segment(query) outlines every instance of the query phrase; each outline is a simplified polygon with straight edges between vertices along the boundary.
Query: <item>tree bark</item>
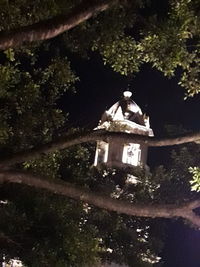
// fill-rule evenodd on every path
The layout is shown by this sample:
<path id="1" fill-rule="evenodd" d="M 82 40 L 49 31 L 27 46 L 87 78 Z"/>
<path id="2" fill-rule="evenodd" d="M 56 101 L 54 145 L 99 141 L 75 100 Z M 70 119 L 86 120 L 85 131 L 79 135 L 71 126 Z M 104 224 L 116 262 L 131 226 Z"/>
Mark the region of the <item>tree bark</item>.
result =
<path id="1" fill-rule="evenodd" d="M 31 42 L 49 39 L 54 37 L 60 34 L 73 28 L 83 22 L 87 20 L 96 14 L 105 10 L 112 6 L 117 0 L 104 0 L 98 1 L 94 0 L 88 2 L 87 0 L 82 2 L 79 6 L 75 7 L 69 14 L 61 14 L 55 17 L 30 25 L 11 30 L 10 32 L 3 32 L 5 31 L 0 32 L 0 49 L 6 49 L 11 47 L 15 47 L 21 45 L 25 42 Z"/>
<path id="2" fill-rule="evenodd" d="M 7 158 L 0 160 L 0 168 L 6 168 L 15 164 L 34 159 L 41 157 L 41 155 L 46 154 L 53 152 L 57 150 L 62 150 L 78 144 L 90 142 L 95 142 L 98 140 L 103 140 L 107 142 L 111 139 L 115 139 L 116 142 L 121 141 L 125 143 L 138 143 L 147 145 L 151 147 L 156 147 L 171 146 L 178 145 L 191 142 L 195 142 L 200 140 L 200 132 L 194 133 L 189 134 L 176 137 L 164 138 L 159 138 L 144 136 L 133 134 L 118 132 L 111 132 L 99 130 L 97 131 L 93 131 L 85 133 L 78 133 L 70 135 L 65 136 L 53 141 L 35 148 L 17 153 Z"/>
<path id="3" fill-rule="evenodd" d="M 155 217 L 170 218 L 178 217 L 183 218 L 197 227 L 200 228 L 200 217 L 196 215 L 192 210 L 200 206 L 200 200 L 193 201 L 180 205 L 162 205 L 136 204 L 130 203 L 126 201 L 117 200 L 110 197 L 90 192 L 84 189 L 78 188 L 69 183 L 63 182 L 48 181 L 43 178 L 34 176 L 28 173 L 19 172 L 13 171 L 6 171 L 4 172 L 0 172 L 0 183 L 11 183 L 22 184 L 39 189 L 43 189 L 49 192 L 60 195 L 65 196 L 77 200 L 86 202 L 91 205 L 101 208 L 132 216 L 146 217 L 155 218 Z"/>

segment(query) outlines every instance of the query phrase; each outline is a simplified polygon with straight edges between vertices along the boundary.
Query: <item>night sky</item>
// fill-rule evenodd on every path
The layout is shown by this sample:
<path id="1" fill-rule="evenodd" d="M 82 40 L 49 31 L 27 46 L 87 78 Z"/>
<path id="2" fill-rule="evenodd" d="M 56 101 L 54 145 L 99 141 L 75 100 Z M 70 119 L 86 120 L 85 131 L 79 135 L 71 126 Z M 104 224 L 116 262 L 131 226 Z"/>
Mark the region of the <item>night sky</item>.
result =
<path id="1" fill-rule="evenodd" d="M 200 110 L 200 95 L 184 101 L 184 89 L 177 85 L 178 81 L 179 73 L 177 72 L 175 77 L 171 79 L 164 77 L 162 73 L 152 69 L 147 65 L 143 67 L 139 73 L 135 75 L 131 81 L 125 77 L 113 72 L 108 66 L 104 66 L 102 61 L 99 56 L 94 54 L 89 61 L 81 60 L 71 56 L 72 63 L 72 67 L 76 73 L 80 78 L 80 82 L 76 83 L 77 94 L 67 93 L 63 97 L 59 104 L 62 108 L 70 113 L 69 120 L 71 126 L 81 126 L 86 128 L 93 129 L 97 124 L 103 112 L 120 99 L 122 95 L 123 91 L 127 89 L 128 83 L 133 94 L 132 99 L 141 107 L 142 111 L 150 116 L 151 127 L 154 131 L 155 136 L 165 136 L 165 124 L 181 125 L 185 128 L 192 131 L 200 130 L 200 122 L 199 118 Z M 195 230 L 184 224 L 180 221 L 175 221 L 167 220 L 167 224 L 165 245 L 162 256 L 165 261 L 164 267 L 200 267 L 200 231 Z M 151 149 L 149 152 L 149 164 L 151 167 L 156 165 L 163 164 L 168 160 L 169 154 L 169 149 L 162 148 L 160 149 Z"/>

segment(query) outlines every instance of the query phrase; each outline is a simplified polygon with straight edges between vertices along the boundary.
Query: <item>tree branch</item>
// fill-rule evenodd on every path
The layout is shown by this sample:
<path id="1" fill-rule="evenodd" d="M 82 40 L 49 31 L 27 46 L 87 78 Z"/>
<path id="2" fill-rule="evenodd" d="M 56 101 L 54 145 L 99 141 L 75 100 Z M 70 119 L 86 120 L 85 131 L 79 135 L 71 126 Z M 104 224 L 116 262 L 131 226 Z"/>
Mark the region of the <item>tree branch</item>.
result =
<path id="1" fill-rule="evenodd" d="M 14 183 L 27 185 L 34 188 L 47 190 L 49 192 L 60 195 L 83 201 L 95 206 L 101 208 L 132 216 L 147 217 L 155 218 L 156 217 L 169 218 L 180 217 L 185 219 L 200 229 L 200 217 L 196 215 L 189 207 L 193 207 L 193 202 L 195 207 L 200 205 L 200 200 L 191 201 L 182 205 L 153 205 L 145 204 L 143 205 L 130 203 L 126 201 L 117 200 L 110 197 L 90 192 L 84 189 L 78 188 L 73 185 L 69 183 L 64 182 L 60 183 L 53 181 L 48 181 L 43 178 L 34 176 L 28 173 L 19 172 L 13 171 L 7 171 L 3 172 L 0 172 L 0 183 Z"/>
<path id="2" fill-rule="evenodd" d="M 16 246 L 22 246 L 20 244 L 16 242 L 6 235 L 4 233 L 0 232 L 0 244 L 3 243 L 12 244 Z"/>
<path id="3" fill-rule="evenodd" d="M 73 28 L 83 22 L 87 20 L 96 14 L 105 10 L 112 6 L 117 0 L 106 0 L 96 1 L 94 0 L 88 2 L 87 0 L 82 2 L 79 6 L 75 7 L 69 14 L 61 14 L 55 17 L 30 25 L 11 30 L 10 32 L 3 32 L 5 31 L 0 32 L 0 49 L 6 49 L 10 47 L 15 47 L 20 45 L 26 42 L 31 42 L 49 39 L 54 37 L 60 34 Z"/>
<path id="4" fill-rule="evenodd" d="M 15 154 L 7 158 L 0 160 L 0 168 L 6 168 L 15 164 L 34 159 L 41 157 L 41 155 L 46 154 L 53 152 L 57 150 L 62 150 L 78 144 L 90 142 L 95 142 L 98 140 L 103 140 L 107 142 L 111 139 L 115 139 L 117 143 L 118 141 L 126 143 L 138 143 L 147 145 L 151 147 L 157 147 L 178 145 L 186 143 L 193 142 L 200 140 L 200 132 L 194 133 L 189 134 L 176 137 L 164 138 L 159 138 L 144 136 L 133 134 L 118 132 L 111 132 L 100 130 L 96 131 L 93 131 L 85 133 L 77 133 L 65 136 L 53 141 L 48 143 L 31 149 L 26 151 L 22 151 Z"/>

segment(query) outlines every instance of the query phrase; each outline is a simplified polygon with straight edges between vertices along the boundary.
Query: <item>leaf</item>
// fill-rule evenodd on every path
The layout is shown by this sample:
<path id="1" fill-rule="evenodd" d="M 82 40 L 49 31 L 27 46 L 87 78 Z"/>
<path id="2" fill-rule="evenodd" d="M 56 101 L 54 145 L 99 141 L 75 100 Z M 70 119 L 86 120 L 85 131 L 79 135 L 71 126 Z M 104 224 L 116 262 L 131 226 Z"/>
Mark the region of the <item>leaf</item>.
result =
<path id="1" fill-rule="evenodd" d="M 13 49 L 11 48 L 10 48 L 6 50 L 5 49 L 4 53 L 9 61 L 13 62 L 14 60 L 15 62 L 15 53 Z"/>

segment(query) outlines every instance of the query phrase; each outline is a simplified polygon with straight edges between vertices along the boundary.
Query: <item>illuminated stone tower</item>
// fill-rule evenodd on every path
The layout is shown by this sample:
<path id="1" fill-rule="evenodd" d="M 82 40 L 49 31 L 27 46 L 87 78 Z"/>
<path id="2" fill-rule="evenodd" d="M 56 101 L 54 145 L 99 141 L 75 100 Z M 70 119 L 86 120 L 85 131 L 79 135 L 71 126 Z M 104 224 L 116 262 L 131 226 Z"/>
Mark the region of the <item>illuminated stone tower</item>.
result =
<path id="1" fill-rule="evenodd" d="M 131 133 L 148 136 L 153 136 L 153 132 L 150 126 L 149 121 L 149 117 L 143 114 L 139 106 L 131 99 L 132 93 L 129 91 L 125 91 L 123 94 L 123 98 L 112 106 L 109 110 L 106 110 L 103 114 L 98 126 L 96 130 L 100 129 L 104 129 L 108 131 L 113 131 Z M 147 161 L 147 152 L 148 148 L 146 145 L 138 143 L 125 143 L 121 141 L 116 142 L 116 140 L 110 140 L 109 143 L 102 141 L 98 141 L 97 144 L 94 165 L 99 166 L 103 163 L 110 167 L 123 167 L 134 166 L 147 167 L 146 163 Z"/>

